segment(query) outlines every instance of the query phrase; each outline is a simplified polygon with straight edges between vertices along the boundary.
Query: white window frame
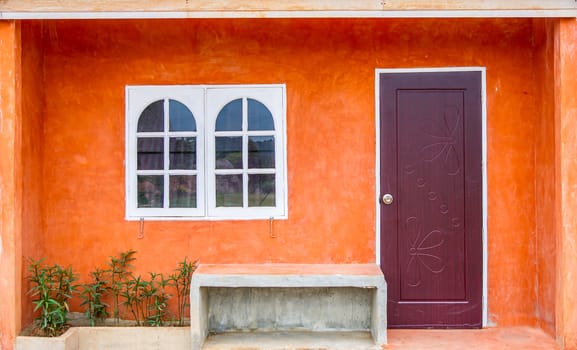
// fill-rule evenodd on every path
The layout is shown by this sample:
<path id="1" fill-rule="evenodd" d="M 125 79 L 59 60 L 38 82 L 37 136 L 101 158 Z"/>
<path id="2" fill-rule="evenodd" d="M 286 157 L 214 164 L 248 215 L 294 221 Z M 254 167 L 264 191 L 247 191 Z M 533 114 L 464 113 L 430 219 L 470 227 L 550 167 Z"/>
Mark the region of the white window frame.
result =
<path id="1" fill-rule="evenodd" d="M 239 220 L 262 219 L 288 219 L 287 155 L 286 136 L 286 88 L 284 84 L 266 85 L 181 85 L 159 86 L 126 86 L 126 121 L 125 152 L 126 220 Z M 197 208 L 167 208 L 168 193 L 164 194 L 165 208 L 137 208 L 137 173 L 163 173 L 167 180 L 167 173 L 179 173 L 171 170 L 157 171 L 137 171 L 137 129 L 139 116 L 149 104 L 162 99 L 171 99 L 179 101 L 189 108 L 194 115 L 197 128 L 196 133 L 184 132 L 182 136 L 194 134 L 197 138 Z M 244 207 L 216 207 L 216 189 L 215 174 L 220 171 L 215 169 L 215 123 L 219 112 L 227 103 L 239 98 L 243 99 L 244 106 L 247 98 L 252 98 L 264 104 L 270 111 L 273 116 L 275 131 L 246 131 L 246 108 L 243 108 L 243 132 L 237 133 L 245 138 L 262 134 L 275 136 L 275 170 L 257 170 L 243 169 L 244 194 L 247 189 L 247 176 L 251 173 L 263 174 L 268 173 L 275 174 L 275 207 L 246 207 L 247 199 L 244 200 Z M 169 135 L 179 136 L 179 132 L 168 132 L 168 118 L 165 118 L 165 163 L 168 156 L 167 140 Z M 247 157 L 247 150 L 243 149 L 243 158 Z M 165 181 L 165 193 L 169 186 Z"/>
<path id="2" fill-rule="evenodd" d="M 211 137 L 207 137 L 207 154 L 212 155 L 206 158 L 207 192 L 212 194 L 216 192 L 215 174 L 226 174 L 227 170 L 215 170 L 215 145 L 215 139 L 216 135 L 225 136 L 243 136 L 243 163 L 247 165 L 248 150 L 246 149 L 248 136 L 269 135 L 274 134 L 275 140 L 275 169 L 271 171 L 262 169 L 251 170 L 246 168 L 242 170 L 244 199 L 243 208 L 237 207 L 216 207 L 216 196 L 210 195 L 207 199 L 207 207 L 209 216 L 222 217 L 237 217 L 244 216 L 262 218 L 283 216 L 283 197 L 278 195 L 278 189 L 283 189 L 283 182 L 284 166 L 282 159 L 284 143 L 281 131 L 284 129 L 282 118 L 278 118 L 283 114 L 283 106 L 277 98 L 282 95 L 282 90 L 269 88 L 248 87 L 241 89 L 224 87 L 207 89 L 207 106 L 206 104 L 207 125 L 214 126 L 219 112 L 227 103 L 241 98 L 243 102 L 243 120 L 241 132 L 217 132 L 213 130 Z M 267 174 L 275 174 L 275 207 L 247 207 L 247 197 L 248 177 L 250 173 Z M 247 131 L 247 101 L 248 97 L 257 100 L 265 105 L 272 114 L 275 127 L 273 131 Z M 233 173 L 239 173 L 235 169 Z"/>

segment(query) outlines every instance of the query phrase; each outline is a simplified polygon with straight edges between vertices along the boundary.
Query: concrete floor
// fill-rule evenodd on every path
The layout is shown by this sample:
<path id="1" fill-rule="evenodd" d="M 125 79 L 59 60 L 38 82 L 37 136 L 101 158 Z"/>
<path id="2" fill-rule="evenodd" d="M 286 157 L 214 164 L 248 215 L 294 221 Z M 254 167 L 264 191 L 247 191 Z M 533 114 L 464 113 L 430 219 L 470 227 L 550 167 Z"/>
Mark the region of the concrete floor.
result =
<path id="1" fill-rule="evenodd" d="M 501 349 L 506 350 L 548 350 L 559 349 L 551 336 L 539 329 L 527 327 L 516 327 L 512 328 L 489 328 L 478 330 L 389 330 L 387 350 L 395 350 L 399 349 L 408 350 L 460 350 L 464 349 L 487 350 Z"/>
<path id="2" fill-rule="evenodd" d="M 289 332 L 232 332 L 209 336 L 201 350 L 314 350 L 378 350 L 369 332 L 297 332 L 293 331 Z"/>
<path id="3" fill-rule="evenodd" d="M 479 330 L 388 330 L 388 345 L 382 349 L 391 350 L 460 350 L 464 349 L 487 350 L 554 350 L 558 349 L 552 337 L 538 329 L 526 327 L 516 327 L 512 328 L 491 328 Z M 376 348 L 373 343 L 368 332 L 260 332 L 248 333 L 227 333 L 208 336 L 202 350 L 291 350 L 295 349 L 352 350 L 371 350 Z"/>

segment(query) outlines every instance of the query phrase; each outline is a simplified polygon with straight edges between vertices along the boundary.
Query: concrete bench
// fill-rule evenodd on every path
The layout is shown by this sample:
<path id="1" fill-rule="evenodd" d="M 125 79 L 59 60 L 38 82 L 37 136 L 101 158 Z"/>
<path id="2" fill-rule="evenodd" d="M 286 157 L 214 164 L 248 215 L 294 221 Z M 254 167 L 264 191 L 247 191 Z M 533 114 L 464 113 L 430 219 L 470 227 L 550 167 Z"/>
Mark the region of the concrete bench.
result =
<path id="1" fill-rule="evenodd" d="M 192 349 L 201 350 L 208 334 L 216 333 L 239 332 L 253 335 L 259 332 L 279 332 L 303 331 L 313 334 L 353 331 L 370 331 L 369 338 L 372 334 L 372 344 L 377 347 L 386 343 L 386 284 L 380 268 L 374 264 L 219 264 L 213 265 L 201 264 L 192 276 L 190 309 L 191 315 Z"/>

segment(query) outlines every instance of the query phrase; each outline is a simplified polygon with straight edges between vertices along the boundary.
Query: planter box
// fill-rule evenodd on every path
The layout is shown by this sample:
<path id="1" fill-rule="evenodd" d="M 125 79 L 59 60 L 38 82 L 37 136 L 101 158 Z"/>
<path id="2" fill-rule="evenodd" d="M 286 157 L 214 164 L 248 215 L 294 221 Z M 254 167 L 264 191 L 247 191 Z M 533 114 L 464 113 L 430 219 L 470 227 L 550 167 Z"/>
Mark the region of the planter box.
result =
<path id="1" fill-rule="evenodd" d="M 159 350 L 163 349 L 180 350 L 191 350 L 191 333 L 189 327 L 72 327 L 60 337 L 49 338 L 44 337 L 17 336 L 15 350 L 126 350 L 134 349 L 143 350 Z"/>
<path id="2" fill-rule="evenodd" d="M 16 339 L 15 350 L 77 350 L 79 343 L 77 331 L 77 328 L 70 328 L 65 333 L 58 337 L 47 337 L 25 336 L 18 336 Z"/>

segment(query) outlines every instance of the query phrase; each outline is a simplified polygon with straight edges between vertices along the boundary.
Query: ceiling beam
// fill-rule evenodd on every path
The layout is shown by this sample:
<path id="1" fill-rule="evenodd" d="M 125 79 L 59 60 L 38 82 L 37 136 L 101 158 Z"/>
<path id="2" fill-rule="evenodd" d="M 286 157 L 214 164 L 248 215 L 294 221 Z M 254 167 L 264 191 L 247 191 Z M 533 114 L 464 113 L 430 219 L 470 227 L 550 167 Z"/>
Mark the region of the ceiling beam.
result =
<path id="1" fill-rule="evenodd" d="M 237 18 L 254 18 L 269 17 L 273 18 L 326 17 L 542 17 L 577 17 L 577 1 L 572 0 L 398 0 L 153 0 L 0 0 L 0 19 L 63 18 Z"/>

